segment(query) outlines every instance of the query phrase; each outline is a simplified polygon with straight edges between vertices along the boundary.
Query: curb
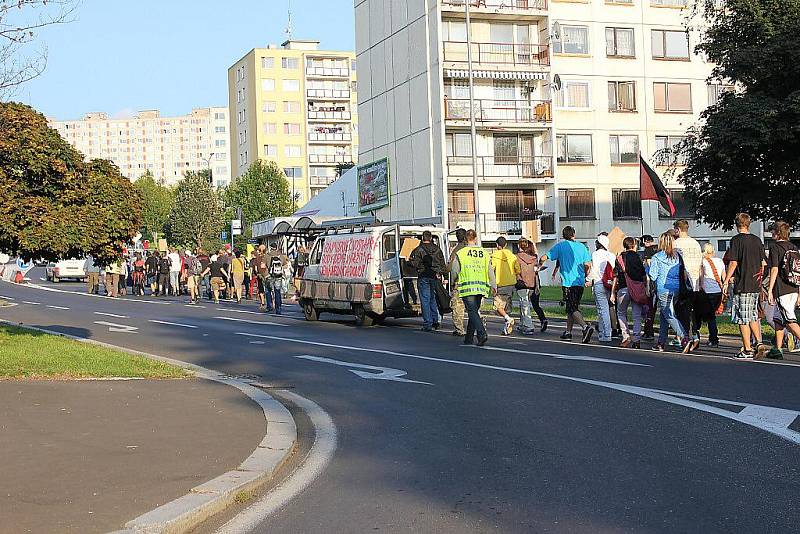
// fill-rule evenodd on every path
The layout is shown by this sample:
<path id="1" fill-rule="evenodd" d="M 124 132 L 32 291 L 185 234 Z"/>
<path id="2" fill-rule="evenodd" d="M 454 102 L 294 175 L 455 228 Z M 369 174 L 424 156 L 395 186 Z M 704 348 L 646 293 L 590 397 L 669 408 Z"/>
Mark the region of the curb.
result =
<path id="1" fill-rule="evenodd" d="M 191 489 L 187 494 L 127 522 L 122 530 L 115 531 L 115 534 L 169 534 L 186 532 L 232 504 L 240 492 L 255 489 L 269 481 L 273 475 L 289 458 L 296 448 L 297 438 L 297 428 L 293 418 L 286 407 L 266 392 L 253 386 L 254 381 L 238 379 L 203 367 L 169 358 L 80 337 L 0 319 L 0 323 L 71 339 L 88 344 L 106 347 L 164 362 L 193 371 L 197 377 L 228 385 L 236 388 L 261 407 L 266 423 L 265 436 L 252 453 L 235 469 Z"/>

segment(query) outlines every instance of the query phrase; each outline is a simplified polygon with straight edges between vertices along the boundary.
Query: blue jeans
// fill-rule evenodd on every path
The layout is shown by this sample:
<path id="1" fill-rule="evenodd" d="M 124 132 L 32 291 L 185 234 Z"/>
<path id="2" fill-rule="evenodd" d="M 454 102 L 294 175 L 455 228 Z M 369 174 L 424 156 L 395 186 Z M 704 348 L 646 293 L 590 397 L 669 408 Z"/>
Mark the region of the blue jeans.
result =
<path id="1" fill-rule="evenodd" d="M 282 279 L 278 278 L 269 278 L 266 283 L 265 293 L 266 299 L 266 305 L 268 310 L 274 310 L 277 314 L 281 314 L 282 298 L 281 293 L 282 283 Z"/>
<path id="2" fill-rule="evenodd" d="M 488 336 L 480 315 L 480 310 L 482 299 L 482 295 L 471 295 L 462 297 L 461 298 L 464 303 L 468 318 L 465 339 L 466 342 L 472 342 L 476 331 L 479 339 L 484 339 Z"/>
<path id="3" fill-rule="evenodd" d="M 434 324 L 439 323 L 438 307 L 436 301 L 433 284 L 435 283 L 435 279 L 419 277 L 417 283 L 423 319 L 423 327 L 427 329 L 432 328 Z"/>
<path id="4" fill-rule="evenodd" d="M 601 281 L 593 283 L 593 293 L 595 300 L 598 317 L 598 339 L 601 341 L 610 341 L 612 328 L 611 323 L 609 300 L 609 293 Z"/>
<path id="5" fill-rule="evenodd" d="M 658 293 L 658 305 L 660 312 L 660 326 L 658 342 L 662 346 L 666 344 L 668 333 L 668 327 L 671 326 L 679 338 L 684 340 L 686 333 L 681 323 L 676 316 L 674 306 L 675 294 L 668 291 L 663 293 Z"/>

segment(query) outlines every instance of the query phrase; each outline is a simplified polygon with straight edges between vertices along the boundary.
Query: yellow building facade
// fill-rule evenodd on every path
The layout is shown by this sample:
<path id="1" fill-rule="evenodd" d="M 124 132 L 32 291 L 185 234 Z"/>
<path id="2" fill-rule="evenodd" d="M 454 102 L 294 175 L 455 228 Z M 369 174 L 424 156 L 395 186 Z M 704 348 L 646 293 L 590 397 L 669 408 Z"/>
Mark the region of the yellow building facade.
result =
<path id="1" fill-rule="evenodd" d="M 319 41 L 289 40 L 279 46 L 253 49 L 228 69 L 232 177 L 238 177 L 245 173 L 251 164 L 258 159 L 273 161 L 283 170 L 299 207 L 336 179 L 338 166 L 356 163 L 358 154 L 356 72 L 355 53 L 319 50 Z"/>

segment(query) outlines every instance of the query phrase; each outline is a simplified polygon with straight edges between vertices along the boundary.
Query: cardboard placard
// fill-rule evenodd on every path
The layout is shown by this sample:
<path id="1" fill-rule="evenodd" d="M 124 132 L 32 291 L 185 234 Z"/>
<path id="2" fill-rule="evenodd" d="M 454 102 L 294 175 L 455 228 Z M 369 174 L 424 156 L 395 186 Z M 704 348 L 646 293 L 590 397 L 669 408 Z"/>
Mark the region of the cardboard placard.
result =
<path id="1" fill-rule="evenodd" d="M 525 238 L 534 243 L 541 243 L 541 237 L 540 233 L 541 223 L 539 220 L 533 220 L 531 221 L 523 221 L 523 230 L 522 234 Z"/>
<path id="2" fill-rule="evenodd" d="M 166 252 L 168 248 L 167 244 L 167 240 L 164 238 L 160 238 L 158 241 L 158 250 L 161 252 Z"/>
<path id="3" fill-rule="evenodd" d="M 614 227 L 608 236 L 609 240 L 609 251 L 616 256 L 620 254 L 624 249 L 623 245 L 623 241 L 627 235 L 618 227 Z"/>
<path id="4" fill-rule="evenodd" d="M 408 259 L 415 248 L 421 244 L 420 240 L 412 237 L 408 237 L 403 240 L 403 244 L 400 253 L 400 257 L 404 259 Z"/>

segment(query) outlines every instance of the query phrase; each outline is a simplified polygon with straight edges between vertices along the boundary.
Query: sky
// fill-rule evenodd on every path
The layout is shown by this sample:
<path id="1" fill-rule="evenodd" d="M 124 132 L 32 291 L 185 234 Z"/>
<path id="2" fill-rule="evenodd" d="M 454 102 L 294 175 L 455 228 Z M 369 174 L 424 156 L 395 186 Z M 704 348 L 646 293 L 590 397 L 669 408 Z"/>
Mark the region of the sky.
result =
<path id="1" fill-rule="evenodd" d="M 192 108 L 227 105 L 227 68 L 254 48 L 281 43 L 286 39 L 287 0 L 80 0 L 75 21 L 67 25 L 47 28 L 37 40 L 48 49 L 48 64 L 45 73 L 19 90 L 13 99 L 30 104 L 47 116 L 62 120 L 80 118 L 89 111 L 103 111 L 115 116 L 128 116 L 137 110 L 158 109 L 165 116 L 187 114 Z M 354 50 L 354 13 L 352 0 L 291 0 L 294 38 L 319 40 L 323 49 Z"/>

